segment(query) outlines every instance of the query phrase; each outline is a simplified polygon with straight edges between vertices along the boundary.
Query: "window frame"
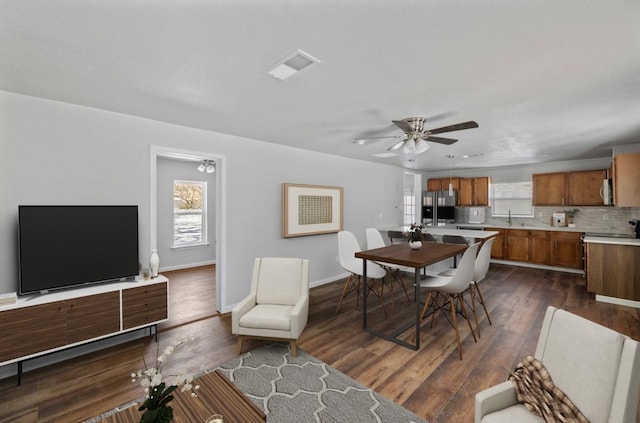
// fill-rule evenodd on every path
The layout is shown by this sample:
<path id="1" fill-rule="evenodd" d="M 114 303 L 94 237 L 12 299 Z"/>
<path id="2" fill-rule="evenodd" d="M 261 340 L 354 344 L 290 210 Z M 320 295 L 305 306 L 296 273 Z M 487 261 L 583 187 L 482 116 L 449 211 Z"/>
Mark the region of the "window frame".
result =
<path id="1" fill-rule="evenodd" d="M 533 204 L 533 184 L 531 180 L 527 181 L 515 181 L 509 182 L 491 183 L 489 189 L 490 213 L 490 217 L 509 217 L 507 216 L 522 218 L 535 218 L 535 210 Z M 496 198 L 495 189 L 502 185 L 514 185 L 517 184 L 530 184 L 529 196 L 517 197 Z M 503 212 L 496 212 L 496 205 L 502 200 L 528 200 L 530 204 L 528 207 L 529 212 L 524 213 L 516 209 L 512 213 L 501 211 Z"/>
<path id="2" fill-rule="evenodd" d="M 172 235 L 172 249 L 178 249 L 205 246 L 209 245 L 208 237 L 207 206 L 207 181 L 176 179 L 173 182 L 173 187 L 172 191 L 173 197 L 173 216 L 172 220 L 173 226 Z M 177 243 L 176 240 L 176 216 L 181 214 L 175 211 L 180 210 L 175 207 L 176 196 L 175 198 L 175 188 L 177 184 L 185 184 L 200 185 L 201 189 L 201 200 L 202 206 L 199 213 L 188 213 L 191 214 L 199 214 L 201 217 L 201 223 L 200 240 L 191 242 Z"/>

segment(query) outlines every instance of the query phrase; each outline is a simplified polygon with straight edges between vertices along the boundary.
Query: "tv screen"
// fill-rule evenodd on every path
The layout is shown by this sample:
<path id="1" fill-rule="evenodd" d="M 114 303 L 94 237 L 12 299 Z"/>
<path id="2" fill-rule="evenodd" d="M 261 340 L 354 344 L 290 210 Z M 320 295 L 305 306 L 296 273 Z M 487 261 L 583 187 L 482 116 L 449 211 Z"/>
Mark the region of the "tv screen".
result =
<path id="1" fill-rule="evenodd" d="M 138 240 L 138 206 L 19 206 L 19 294 L 23 295 L 87 284 L 112 281 L 135 276 L 139 273 Z"/>

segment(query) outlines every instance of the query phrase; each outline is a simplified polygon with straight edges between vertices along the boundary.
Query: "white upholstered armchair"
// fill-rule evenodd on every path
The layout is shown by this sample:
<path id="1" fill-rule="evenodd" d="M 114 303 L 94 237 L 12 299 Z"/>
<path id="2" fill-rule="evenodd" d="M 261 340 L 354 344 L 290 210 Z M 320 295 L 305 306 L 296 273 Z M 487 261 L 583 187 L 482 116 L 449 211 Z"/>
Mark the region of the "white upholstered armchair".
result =
<path id="1" fill-rule="evenodd" d="M 637 408 L 640 385 L 640 347 L 638 342 L 615 331 L 563 310 L 549 307 L 546 313 L 534 357 L 542 362 L 553 380 L 554 384 L 562 390 L 579 409 L 591 423 L 632 423 L 636 421 Z M 476 394 L 475 405 L 475 423 L 514 422 L 542 422 L 543 420 L 531 413 L 522 405 L 518 403 L 512 382 L 507 381 Z"/>
<path id="2" fill-rule="evenodd" d="M 296 258 L 282 258 L 268 257 L 255 259 L 254 264 L 250 294 L 246 298 L 236 305 L 232 311 L 232 333 L 238 335 L 238 352 L 242 351 L 243 339 L 248 338 L 261 338 L 290 341 L 292 355 L 297 356 L 297 341 L 307 323 L 309 304 L 308 260 Z"/>

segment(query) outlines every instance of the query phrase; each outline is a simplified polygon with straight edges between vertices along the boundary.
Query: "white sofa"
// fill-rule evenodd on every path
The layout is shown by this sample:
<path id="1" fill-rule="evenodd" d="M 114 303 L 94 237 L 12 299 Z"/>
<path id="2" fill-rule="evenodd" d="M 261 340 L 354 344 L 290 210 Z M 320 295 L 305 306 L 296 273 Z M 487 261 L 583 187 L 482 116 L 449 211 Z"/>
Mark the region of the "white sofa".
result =
<path id="1" fill-rule="evenodd" d="M 563 310 L 549 307 L 546 313 L 534 357 L 543 363 L 553 380 L 554 384 L 562 390 L 592 423 L 634 423 L 636 418 L 640 385 L 640 350 L 639 343 L 615 331 Z M 513 422 L 541 422 L 544 420 L 529 412 L 523 405 L 518 403 L 512 382 L 507 381 L 476 394 L 475 401 L 475 423 Z"/>

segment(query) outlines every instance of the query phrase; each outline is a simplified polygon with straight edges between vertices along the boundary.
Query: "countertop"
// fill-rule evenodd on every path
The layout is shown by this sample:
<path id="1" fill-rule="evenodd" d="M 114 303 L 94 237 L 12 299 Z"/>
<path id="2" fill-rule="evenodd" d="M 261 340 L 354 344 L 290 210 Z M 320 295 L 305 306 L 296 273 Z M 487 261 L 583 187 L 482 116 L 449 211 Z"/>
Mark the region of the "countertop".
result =
<path id="1" fill-rule="evenodd" d="M 612 244 L 619 245 L 640 246 L 640 239 L 634 238 L 605 237 L 599 236 L 584 236 L 584 243 L 593 243 Z"/>

